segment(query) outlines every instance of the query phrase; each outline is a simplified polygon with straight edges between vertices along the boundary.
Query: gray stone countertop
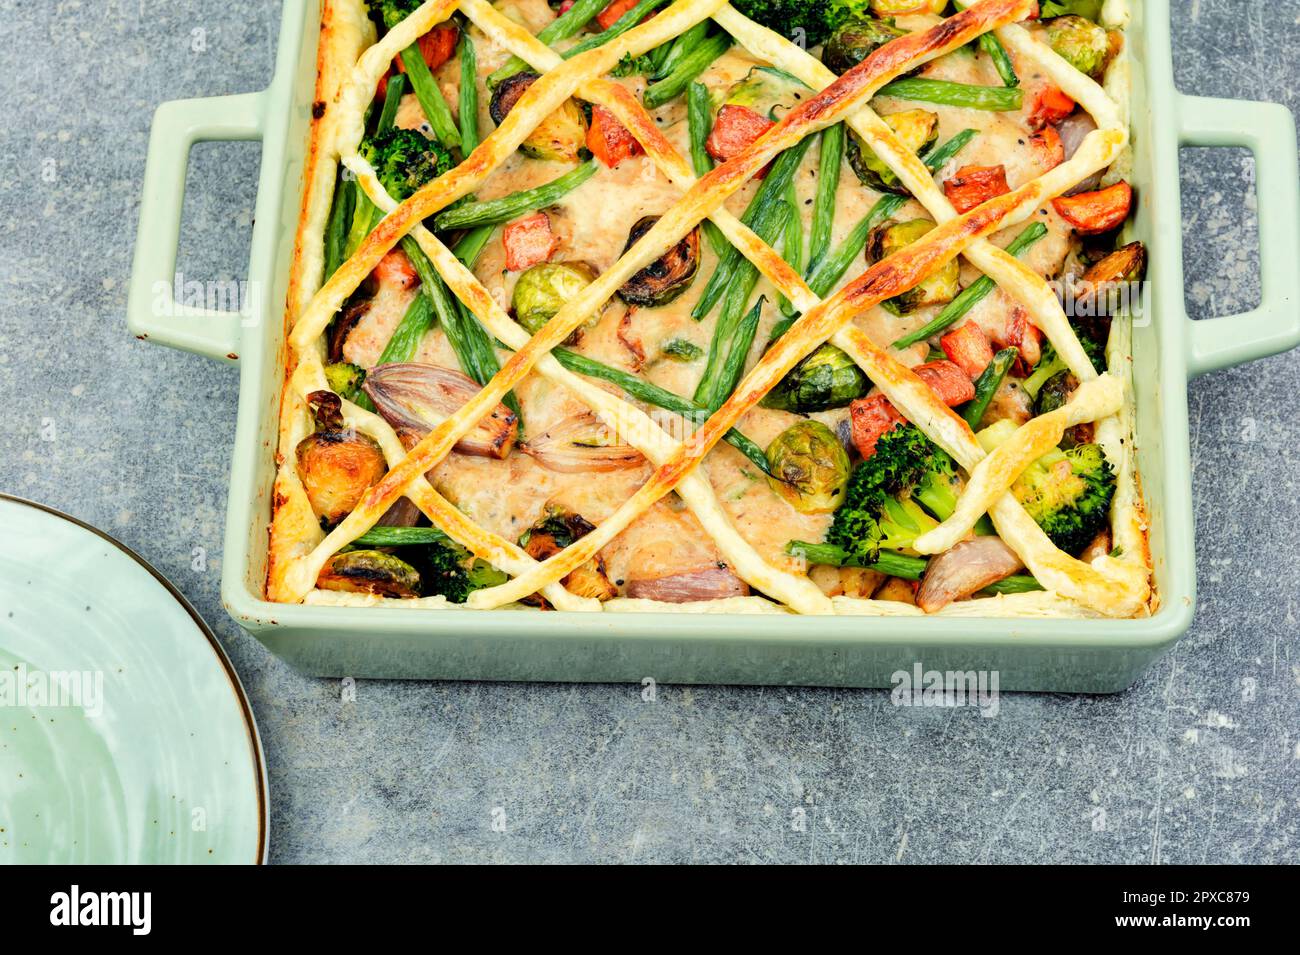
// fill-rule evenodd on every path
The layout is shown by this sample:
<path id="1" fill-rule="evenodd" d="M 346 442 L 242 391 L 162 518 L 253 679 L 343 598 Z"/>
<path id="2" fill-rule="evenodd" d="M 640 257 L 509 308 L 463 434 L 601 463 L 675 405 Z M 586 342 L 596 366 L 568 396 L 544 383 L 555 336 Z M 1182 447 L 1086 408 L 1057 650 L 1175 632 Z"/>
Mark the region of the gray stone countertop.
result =
<path id="1" fill-rule="evenodd" d="M 1286 355 L 1194 381 L 1190 393 L 1200 604 L 1192 631 L 1131 690 L 1115 697 L 1004 696 L 998 719 L 982 719 L 976 709 L 895 709 L 884 691 L 662 686 L 654 703 L 643 703 L 639 686 L 359 682 L 355 703 L 340 702 L 340 682 L 299 676 L 234 624 L 219 605 L 220 554 L 238 385 L 235 369 L 133 340 L 123 321 L 150 115 L 160 100 L 258 90 L 270 80 L 279 4 L 232 0 L 32 4 L 0 0 L 0 100 L 5 108 L 0 184 L 0 392 L 7 396 L 0 489 L 62 508 L 118 536 L 173 580 L 217 630 L 249 692 L 265 745 L 272 796 L 271 859 L 282 862 L 505 861 L 1298 862 L 1300 707 L 1298 490 L 1300 354 Z M 1175 74 L 1182 92 L 1300 104 L 1300 59 L 1295 54 L 1300 0 L 1174 0 Z M 1252 166 L 1243 152 L 1185 151 L 1183 182 L 1188 308 L 1196 314 L 1236 313 L 1258 301 Z M 193 151 L 179 270 L 207 280 L 244 274 L 259 152 L 255 144 L 206 144 Z M 191 569 L 194 547 L 209 554 L 204 571 Z"/>

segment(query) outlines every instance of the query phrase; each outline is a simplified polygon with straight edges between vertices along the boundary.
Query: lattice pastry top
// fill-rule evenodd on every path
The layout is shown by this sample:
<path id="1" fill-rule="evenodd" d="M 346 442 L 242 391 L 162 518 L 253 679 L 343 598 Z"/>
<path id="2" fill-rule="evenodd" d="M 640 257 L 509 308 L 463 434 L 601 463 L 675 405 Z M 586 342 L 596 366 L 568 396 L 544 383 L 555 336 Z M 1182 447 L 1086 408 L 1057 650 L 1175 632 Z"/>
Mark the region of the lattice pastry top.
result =
<path id="1" fill-rule="evenodd" d="M 576 0 L 558 20 L 542 0 L 389 2 L 325 0 L 316 109 L 288 306 L 288 351 L 267 592 L 274 601 L 437 608 L 549 605 L 559 610 L 1136 616 L 1154 604 L 1128 400 L 1128 319 L 1072 323 L 1045 274 L 1131 271 L 1140 245 L 1101 257 L 1075 234 L 1113 230 L 1125 217 L 1131 194 L 1112 169 L 1127 146 L 1121 35 L 1084 20 L 1033 24 L 1034 0 L 980 0 L 946 18 L 927 11 L 848 23 L 815 55 L 718 0 Z M 1098 324 L 1110 327 L 1106 372 L 1099 373 Z M 844 278 L 864 243 L 870 268 Z"/>

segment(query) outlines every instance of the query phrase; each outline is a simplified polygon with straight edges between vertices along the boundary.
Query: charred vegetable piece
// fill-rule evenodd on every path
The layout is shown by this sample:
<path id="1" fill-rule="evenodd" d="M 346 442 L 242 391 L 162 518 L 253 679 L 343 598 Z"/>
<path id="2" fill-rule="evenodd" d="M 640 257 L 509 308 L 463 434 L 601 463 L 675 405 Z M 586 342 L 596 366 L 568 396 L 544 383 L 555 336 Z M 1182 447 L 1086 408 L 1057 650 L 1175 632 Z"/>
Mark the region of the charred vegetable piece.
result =
<path id="1" fill-rule="evenodd" d="M 1099 234 L 1118 228 L 1127 218 L 1131 209 L 1133 196 L 1131 188 L 1127 182 L 1122 181 L 1105 189 L 1053 199 L 1053 206 L 1059 215 L 1078 232 L 1084 235 Z"/>
<path id="2" fill-rule="evenodd" d="M 328 525 L 334 525 L 354 509 L 366 490 L 381 479 L 387 471 L 387 464 L 379 445 L 370 438 L 346 427 L 343 420 L 339 395 L 329 391 L 317 391 L 308 395 L 308 403 L 314 415 L 317 430 L 299 443 L 296 449 L 298 472 L 314 512 Z"/>
<path id="3" fill-rule="evenodd" d="M 594 280 L 595 275 L 590 267 L 582 263 L 544 263 L 529 268 L 518 278 L 512 294 L 512 307 L 517 321 L 534 335 L 556 314 Z"/>
<path id="4" fill-rule="evenodd" d="M 1107 32 L 1097 24 L 1081 16 L 1069 15 L 1055 18 L 1047 25 L 1047 39 L 1053 50 L 1079 71 L 1095 79 L 1100 77 L 1104 71 L 1110 47 Z"/>
<path id="5" fill-rule="evenodd" d="M 650 307 L 660 306 L 671 302 L 690 286 L 698 269 L 700 258 L 700 230 L 697 226 L 671 249 L 654 262 L 634 274 L 619 290 L 618 294 L 628 304 Z M 630 230 L 624 253 L 653 227 L 660 217 L 646 216 L 636 222 Z"/>
<path id="6" fill-rule="evenodd" d="M 1119 311 L 1125 300 L 1126 295 L 1132 292 L 1124 286 L 1141 281 L 1145 270 L 1147 257 L 1144 245 L 1140 242 L 1133 242 L 1110 254 L 1089 268 L 1080 281 L 1073 314 L 1088 317 L 1112 315 Z"/>
<path id="7" fill-rule="evenodd" d="M 519 539 L 519 544 L 528 555 L 539 561 L 545 561 L 596 529 L 580 515 L 560 510 L 551 510 L 548 514 L 526 531 Z M 598 554 L 562 579 L 563 586 L 577 595 L 604 601 L 617 597 L 617 590 L 608 577 L 603 557 Z M 543 602 L 539 595 L 535 595 L 526 602 L 534 603 Z"/>
<path id="8" fill-rule="evenodd" d="M 956 259 L 952 259 L 914 288 L 886 301 L 885 306 L 896 314 L 903 315 L 928 306 L 945 304 L 953 300 L 959 290 L 959 264 Z M 935 227 L 935 222 L 923 219 L 917 219 L 877 227 L 868 239 L 866 254 L 868 264 L 874 264 L 918 241 Z"/>
<path id="9" fill-rule="evenodd" d="M 896 175 L 856 133 L 850 133 L 847 154 L 850 165 L 863 184 L 876 190 L 901 195 L 909 194 Z M 918 155 L 936 144 L 938 134 L 938 114 L 929 111 L 918 109 L 885 115 L 881 117 L 907 147 Z"/>
<path id="10" fill-rule="evenodd" d="M 848 455 L 834 432 L 824 424 L 813 420 L 805 420 L 797 423 L 778 435 L 769 446 L 766 453 L 771 467 L 770 487 L 800 513 L 829 513 L 841 505 L 850 470 Z"/>
<path id="11" fill-rule="evenodd" d="M 908 35 L 904 31 L 877 19 L 867 17 L 847 20 L 834 30 L 823 46 L 822 61 L 829 69 L 838 74 L 843 74 L 859 64 L 874 51 L 892 40 Z"/>
<path id="12" fill-rule="evenodd" d="M 374 366 L 369 373 L 363 387 L 379 412 L 409 447 L 450 416 L 480 391 L 480 385 L 468 376 L 448 368 L 423 363 L 395 363 Z M 506 457 L 513 446 L 518 432 L 518 417 L 505 404 L 500 404 L 455 444 L 455 450 L 463 454 L 501 458 Z"/>
<path id="13" fill-rule="evenodd" d="M 988 166 L 980 166 L 968 165 L 961 168 L 954 175 L 944 182 L 944 190 L 947 197 L 959 214 L 964 213 L 991 199 L 1007 194 L 1010 190 L 1006 178 L 1006 171 L 1004 165 Z"/>
<path id="14" fill-rule="evenodd" d="M 587 473 L 608 472 L 644 466 L 645 460 L 640 451 L 630 445 L 619 443 L 616 434 L 593 413 L 586 411 L 561 420 L 543 434 L 520 446 L 520 450 L 534 458 L 538 464 L 549 470 L 564 473 Z"/>
<path id="15" fill-rule="evenodd" d="M 326 563 L 317 579 L 317 586 L 325 590 L 361 593 L 393 598 L 413 598 L 421 595 L 421 579 L 416 569 L 402 559 L 382 551 L 372 550 L 354 550 L 333 555 Z"/>
<path id="16" fill-rule="evenodd" d="M 570 99 L 545 118 L 521 144 L 520 151 L 532 158 L 565 162 L 577 162 L 586 148 L 587 126 L 585 116 L 576 102 Z M 499 125 L 539 75 L 531 72 L 519 72 L 505 79 L 493 90 L 489 110 L 492 120 Z"/>
<path id="17" fill-rule="evenodd" d="M 839 348 L 828 343 L 822 345 L 793 368 L 780 383 L 761 400 L 760 406 L 797 413 L 809 413 L 847 406 L 853 400 L 862 397 L 870 386 L 868 379 L 855 362 Z"/>

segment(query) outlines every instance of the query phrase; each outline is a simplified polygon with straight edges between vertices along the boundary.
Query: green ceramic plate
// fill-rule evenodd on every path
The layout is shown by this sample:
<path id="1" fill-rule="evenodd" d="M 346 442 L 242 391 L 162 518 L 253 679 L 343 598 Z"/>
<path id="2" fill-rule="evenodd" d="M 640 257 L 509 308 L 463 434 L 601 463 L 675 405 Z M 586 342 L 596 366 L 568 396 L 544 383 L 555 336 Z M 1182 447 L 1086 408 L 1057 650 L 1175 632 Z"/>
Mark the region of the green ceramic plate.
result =
<path id="1" fill-rule="evenodd" d="M 0 495 L 0 863 L 252 863 L 264 861 L 267 844 L 267 797 L 264 764 L 252 714 L 238 680 L 213 633 L 181 595 L 142 559 L 104 534 L 72 518 L 39 505 Z"/>

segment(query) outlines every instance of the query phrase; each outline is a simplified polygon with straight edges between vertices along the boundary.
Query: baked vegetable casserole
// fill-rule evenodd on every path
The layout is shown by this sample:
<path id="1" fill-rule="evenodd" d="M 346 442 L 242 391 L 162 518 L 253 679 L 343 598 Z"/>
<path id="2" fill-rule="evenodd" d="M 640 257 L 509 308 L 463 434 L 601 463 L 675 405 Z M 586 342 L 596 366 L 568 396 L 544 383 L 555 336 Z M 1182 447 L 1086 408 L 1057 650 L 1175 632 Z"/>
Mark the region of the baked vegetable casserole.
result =
<path id="1" fill-rule="evenodd" d="M 1142 616 L 1156 605 L 1132 432 L 1130 328 L 1147 251 L 1122 237 L 1135 197 L 1127 181 L 1125 5 L 1115 0 L 677 0 L 324 0 L 314 121 L 286 315 L 286 362 L 266 595 L 277 602 L 423 608 L 1009 616 Z"/>

